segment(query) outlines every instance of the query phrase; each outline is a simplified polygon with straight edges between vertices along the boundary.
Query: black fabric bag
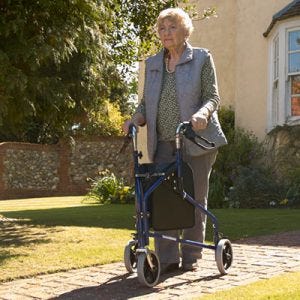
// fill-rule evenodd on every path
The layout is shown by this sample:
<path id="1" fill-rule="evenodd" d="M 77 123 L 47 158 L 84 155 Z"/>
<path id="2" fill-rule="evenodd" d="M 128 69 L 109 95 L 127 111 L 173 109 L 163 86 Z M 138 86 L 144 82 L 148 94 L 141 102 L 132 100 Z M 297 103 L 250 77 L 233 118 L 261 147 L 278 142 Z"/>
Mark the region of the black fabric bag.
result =
<path id="1" fill-rule="evenodd" d="M 152 193 L 149 200 L 150 226 L 156 231 L 170 230 L 190 228 L 194 226 L 195 222 L 195 207 L 182 197 L 182 188 L 180 182 L 181 178 L 178 178 L 175 165 L 174 166 L 174 171 L 169 174 L 171 175 L 159 185 Z M 194 197 L 194 193 L 193 174 L 191 169 L 186 162 L 182 162 L 182 172 L 183 176 L 182 180 L 183 184 L 183 189 L 192 197 Z M 150 174 L 163 172 L 166 167 L 165 163 L 161 165 L 147 164 L 143 164 L 144 172 L 148 170 Z M 144 190 L 151 186 L 157 178 L 153 177 L 152 178 L 144 180 Z"/>

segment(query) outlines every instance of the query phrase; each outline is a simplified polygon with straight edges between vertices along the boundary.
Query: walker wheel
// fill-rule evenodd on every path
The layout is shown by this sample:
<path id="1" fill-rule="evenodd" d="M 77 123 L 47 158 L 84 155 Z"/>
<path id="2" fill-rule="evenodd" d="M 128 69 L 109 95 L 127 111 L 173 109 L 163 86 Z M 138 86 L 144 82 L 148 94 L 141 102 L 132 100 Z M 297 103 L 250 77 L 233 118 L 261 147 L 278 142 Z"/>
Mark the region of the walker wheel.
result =
<path id="1" fill-rule="evenodd" d="M 229 269 L 232 264 L 233 258 L 233 252 L 231 242 L 227 239 L 220 239 L 216 247 L 215 258 L 219 272 L 223 275 L 228 274 L 227 270 Z"/>
<path id="2" fill-rule="evenodd" d="M 155 252 L 148 249 L 147 253 L 140 253 L 138 256 L 137 271 L 138 279 L 140 283 L 147 286 L 147 287 L 151 287 L 155 286 L 158 282 L 160 274 L 160 264 L 159 259 Z"/>
<path id="3" fill-rule="evenodd" d="M 124 252 L 124 263 L 126 268 L 129 273 L 133 273 L 136 271 L 137 265 L 137 254 L 136 256 L 137 241 L 135 240 L 130 240 L 125 247 Z"/>

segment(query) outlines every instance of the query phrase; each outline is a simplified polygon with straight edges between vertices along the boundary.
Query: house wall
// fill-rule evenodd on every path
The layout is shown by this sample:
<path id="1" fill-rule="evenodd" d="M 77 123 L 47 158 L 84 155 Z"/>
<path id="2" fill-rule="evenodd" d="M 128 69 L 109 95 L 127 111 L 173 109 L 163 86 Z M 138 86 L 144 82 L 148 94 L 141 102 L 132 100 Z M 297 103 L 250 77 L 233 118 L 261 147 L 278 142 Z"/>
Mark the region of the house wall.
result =
<path id="1" fill-rule="evenodd" d="M 209 0 L 199 1 L 195 0 L 190 3 L 195 5 L 198 12 L 202 13 L 205 8 L 212 7 L 216 8 L 218 16 L 203 20 L 197 20 L 193 22 L 194 30 L 190 38 L 190 43 L 194 46 L 206 48 L 210 50 L 213 56 L 216 67 L 219 90 L 221 101 L 221 105 L 234 107 L 234 104 L 236 85 L 235 79 L 236 75 L 236 47 L 235 43 L 236 33 L 236 0 L 229 0 L 223 1 Z"/>

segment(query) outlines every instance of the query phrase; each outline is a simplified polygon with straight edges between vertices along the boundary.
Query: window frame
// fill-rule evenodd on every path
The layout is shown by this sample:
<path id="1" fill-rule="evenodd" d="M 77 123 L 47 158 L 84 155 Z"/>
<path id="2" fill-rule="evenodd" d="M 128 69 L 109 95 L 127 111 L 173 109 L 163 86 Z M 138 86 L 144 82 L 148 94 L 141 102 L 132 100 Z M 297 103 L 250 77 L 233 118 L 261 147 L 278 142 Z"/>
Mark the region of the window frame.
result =
<path id="1" fill-rule="evenodd" d="M 278 125 L 295 125 L 300 124 L 300 116 L 291 116 L 291 76 L 296 75 L 300 75 L 300 72 L 288 74 L 289 62 L 289 32 L 300 30 L 300 18 L 298 17 L 292 20 L 286 21 L 281 21 L 274 27 L 270 36 L 269 45 L 269 85 L 268 108 L 268 123 L 267 127 L 269 131 Z M 274 76 L 276 71 L 275 69 L 276 65 L 275 44 L 277 40 L 278 44 L 278 77 Z M 275 99 L 274 87 L 276 84 L 278 89 L 276 98 Z"/>

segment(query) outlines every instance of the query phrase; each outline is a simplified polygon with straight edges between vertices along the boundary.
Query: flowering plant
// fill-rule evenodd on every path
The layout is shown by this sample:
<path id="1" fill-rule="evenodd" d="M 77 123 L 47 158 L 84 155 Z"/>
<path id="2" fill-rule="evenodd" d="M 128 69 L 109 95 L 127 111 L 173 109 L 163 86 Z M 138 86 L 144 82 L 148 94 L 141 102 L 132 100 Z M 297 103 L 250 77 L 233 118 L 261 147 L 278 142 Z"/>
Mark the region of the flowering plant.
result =
<path id="1" fill-rule="evenodd" d="M 125 204 L 134 202 L 134 191 L 133 187 L 125 185 L 123 179 L 116 178 L 115 174 L 106 169 L 105 171 L 99 172 L 99 176 L 94 179 L 89 178 L 88 181 L 91 182 L 91 187 L 86 197 L 89 199 L 90 198 L 95 200 L 102 204 L 107 203 L 116 203 Z"/>

